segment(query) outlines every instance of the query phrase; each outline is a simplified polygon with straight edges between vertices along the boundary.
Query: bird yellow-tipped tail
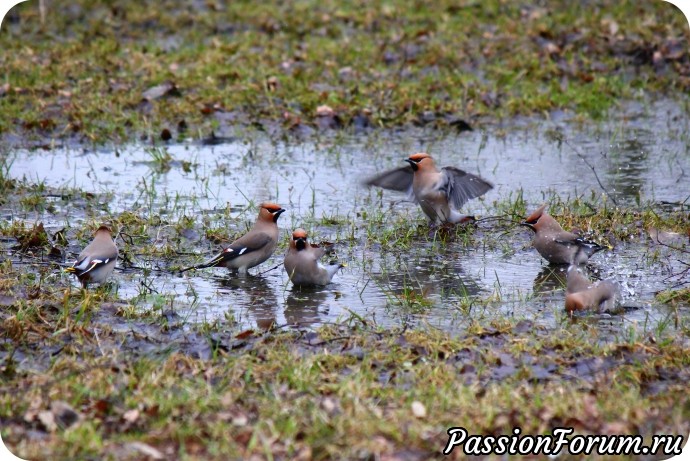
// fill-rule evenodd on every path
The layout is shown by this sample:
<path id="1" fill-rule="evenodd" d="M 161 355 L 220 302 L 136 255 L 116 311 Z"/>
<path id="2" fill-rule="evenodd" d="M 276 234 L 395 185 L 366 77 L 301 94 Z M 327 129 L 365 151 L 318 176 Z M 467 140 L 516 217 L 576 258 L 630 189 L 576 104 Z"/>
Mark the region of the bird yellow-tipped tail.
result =
<path id="1" fill-rule="evenodd" d="M 180 274 L 181 273 L 194 269 L 202 269 L 210 267 L 214 267 L 218 265 L 224 258 L 224 253 L 222 253 L 213 258 L 213 259 L 198 265 L 191 266 L 180 270 Z"/>

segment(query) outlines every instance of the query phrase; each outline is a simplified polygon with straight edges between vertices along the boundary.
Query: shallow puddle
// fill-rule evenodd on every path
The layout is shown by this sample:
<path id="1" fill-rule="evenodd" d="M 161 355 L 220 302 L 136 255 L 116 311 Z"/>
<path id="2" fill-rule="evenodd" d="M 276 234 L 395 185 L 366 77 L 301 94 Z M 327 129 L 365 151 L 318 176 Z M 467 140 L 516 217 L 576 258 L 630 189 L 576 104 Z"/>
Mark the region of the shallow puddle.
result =
<path id="1" fill-rule="evenodd" d="M 130 269 L 114 273 L 119 297 L 142 309 L 172 311 L 187 322 L 237 322 L 242 329 L 286 324 L 315 325 L 351 318 L 388 326 L 420 322 L 451 331 L 461 329 L 477 318 L 524 317 L 546 325 L 563 320 L 563 270 L 549 267 L 530 246 L 530 231 L 496 220 L 480 221 L 469 246 L 456 237 L 443 244 L 428 236 L 420 210 L 398 193 L 369 190 L 359 184 L 364 178 L 379 171 L 399 166 L 410 153 L 428 150 L 440 165 L 455 165 L 491 180 L 496 187 L 481 199 L 469 202 L 465 211 L 482 219 L 496 213 L 495 203 L 521 193 L 532 209 L 555 195 L 565 198 L 588 197 L 606 189 L 620 205 L 653 202 L 688 203 L 688 119 L 681 110 L 669 102 L 627 108 L 625 114 L 595 126 L 579 126 L 564 119 L 547 122 L 518 121 L 519 127 L 506 126 L 508 133 L 499 137 L 499 130 L 443 135 L 433 130 L 419 129 L 317 140 L 278 142 L 258 133 L 240 135 L 242 139 L 214 146 L 193 143 L 156 148 L 129 146 L 92 150 L 9 151 L 10 177 L 45 183 L 48 187 L 75 189 L 100 194 L 107 205 L 101 213 L 80 203 L 66 204 L 54 197 L 55 214 L 22 212 L 17 204 L 4 206 L 6 219 L 42 221 L 50 233 L 67 226 L 77 229 L 95 216 L 128 212 L 161 219 L 154 246 L 174 245 L 180 261 L 153 261 L 144 255 L 135 255 L 135 265 L 155 270 Z M 241 232 L 255 219 L 255 208 L 245 209 L 250 200 L 256 204 L 268 198 L 288 209 L 279 222 L 284 243 L 293 228 L 308 227 L 314 239 L 336 242 L 337 255 L 348 264 L 327 287 L 300 291 L 291 286 L 282 267 L 283 249 L 246 277 L 230 277 L 224 269 L 207 269 L 178 275 L 165 269 L 200 262 L 219 248 L 204 237 L 201 222 L 214 229 L 228 224 L 230 236 Z M 637 241 L 620 243 L 613 251 L 596 254 L 589 267 L 596 278 L 613 278 L 623 286 L 623 315 L 597 315 L 584 319 L 623 336 L 629 327 L 641 326 L 648 331 L 658 324 L 671 323 L 678 312 L 655 302 L 654 293 L 670 286 L 669 275 L 683 268 L 670 250 L 656 247 L 643 233 Z M 396 222 L 402 217 L 419 223 L 414 242 L 405 248 L 385 248 L 368 240 L 367 232 L 382 230 L 369 221 L 382 212 Z M 189 216 L 197 225 L 181 231 L 174 225 Z M 498 232 L 502 235 L 499 244 L 486 245 Z"/>

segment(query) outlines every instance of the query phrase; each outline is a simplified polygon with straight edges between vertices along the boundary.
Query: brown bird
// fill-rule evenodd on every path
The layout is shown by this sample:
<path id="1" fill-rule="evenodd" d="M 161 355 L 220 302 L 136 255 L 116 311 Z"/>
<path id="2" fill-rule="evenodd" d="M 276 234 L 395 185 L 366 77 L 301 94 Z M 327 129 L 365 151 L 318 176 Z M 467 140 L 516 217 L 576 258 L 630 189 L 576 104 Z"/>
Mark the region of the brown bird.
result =
<path id="1" fill-rule="evenodd" d="M 566 293 L 574 293 L 578 292 L 583 291 L 589 288 L 592 284 L 590 280 L 582 274 L 576 265 L 569 265 L 566 276 Z"/>
<path id="2" fill-rule="evenodd" d="M 456 223 L 465 221 L 468 217 L 460 214 L 459 210 L 468 200 L 481 196 L 493 188 L 492 184 L 480 177 L 454 167 L 444 167 L 439 170 L 430 156 L 425 153 L 415 153 L 405 160 L 410 166 L 387 171 L 365 181 L 366 186 L 376 186 L 397 191 L 406 192 L 409 198 L 418 203 L 432 223 Z"/>
<path id="3" fill-rule="evenodd" d="M 231 270 L 246 273 L 248 269 L 258 265 L 267 260 L 273 253 L 276 247 L 279 235 L 277 223 L 278 218 L 285 210 L 275 203 L 265 202 L 260 205 L 257 221 L 249 232 L 232 243 L 211 259 L 198 265 L 182 269 L 181 273 L 192 269 L 198 269 L 212 267 L 225 267 Z"/>
<path id="4" fill-rule="evenodd" d="M 532 244 L 542 257 L 552 264 L 585 264 L 593 254 L 606 248 L 599 244 L 586 240 L 571 232 L 564 231 L 556 220 L 545 212 L 546 203 L 531 214 L 521 225 L 527 226 L 535 232 Z"/>
<path id="5" fill-rule="evenodd" d="M 319 261 L 322 256 L 326 253 L 325 249 L 318 246 L 310 244 L 307 240 L 307 233 L 304 229 L 298 228 L 293 232 L 288 251 L 285 257 L 284 264 L 285 269 L 290 279 L 294 285 L 302 286 L 319 285 L 328 285 L 337 271 L 345 265 L 342 264 L 331 264 L 327 266 L 322 265 Z"/>
<path id="6" fill-rule="evenodd" d="M 112 272 L 115 266 L 118 255 L 118 250 L 116 245 L 111 236 L 111 230 L 107 225 L 102 225 L 94 232 L 94 238 L 90 244 L 85 247 L 71 267 L 66 268 L 65 271 L 76 275 L 83 288 L 87 288 L 89 283 L 101 283 L 105 281 Z"/>
<path id="7" fill-rule="evenodd" d="M 571 265 L 568 270 L 567 277 L 567 284 L 565 304 L 565 309 L 569 312 L 585 310 L 612 311 L 615 307 L 620 294 L 620 289 L 617 283 L 610 280 L 604 280 L 592 283 L 580 273 L 579 269 L 575 266 Z"/>

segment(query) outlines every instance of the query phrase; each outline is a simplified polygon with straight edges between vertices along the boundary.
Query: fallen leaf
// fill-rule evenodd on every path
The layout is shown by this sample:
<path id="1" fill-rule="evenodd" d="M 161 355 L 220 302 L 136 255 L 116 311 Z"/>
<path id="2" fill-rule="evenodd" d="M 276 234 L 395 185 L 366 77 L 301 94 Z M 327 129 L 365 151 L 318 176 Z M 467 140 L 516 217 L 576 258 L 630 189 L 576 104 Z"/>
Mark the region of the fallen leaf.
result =
<path id="1" fill-rule="evenodd" d="M 146 101 L 152 101 L 160 98 L 164 96 L 180 96 L 179 90 L 173 82 L 167 81 L 163 83 L 150 88 L 142 93 L 142 99 Z"/>
<path id="2" fill-rule="evenodd" d="M 40 222 L 29 230 L 23 230 L 18 232 L 15 236 L 20 245 L 20 249 L 24 251 L 30 248 L 34 248 L 41 247 L 49 243 L 49 239 L 42 222 Z"/>
<path id="3" fill-rule="evenodd" d="M 413 415 L 417 418 L 423 419 L 427 416 L 427 412 L 425 407 L 422 403 L 418 401 L 414 401 L 411 406 Z"/>
<path id="4" fill-rule="evenodd" d="M 235 426 L 242 427 L 247 425 L 248 423 L 248 418 L 245 414 L 241 413 L 238 414 L 232 417 L 232 424 Z"/>
<path id="5" fill-rule="evenodd" d="M 136 422 L 136 421 L 139 417 L 140 413 L 138 409 L 132 409 L 127 411 L 123 414 L 123 419 L 130 424 Z"/>
<path id="6" fill-rule="evenodd" d="M 47 432 L 52 432 L 56 430 L 57 426 L 54 415 L 51 411 L 45 410 L 38 413 L 38 417 L 37 418 Z"/>
<path id="7" fill-rule="evenodd" d="M 272 76 L 266 79 L 266 86 L 268 90 L 269 91 L 273 92 L 277 89 L 279 85 L 279 81 L 278 80 L 275 76 Z"/>
<path id="8" fill-rule="evenodd" d="M 166 457 L 160 451 L 153 447 L 149 445 L 142 442 L 131 442 L 126 445 L 126 447 L 132 450 L 140 453 L 152 459 L 157 460 L 161 460 Z"/>
<path id="9" fill-rule="evenodd" d="M 254 335 L 254 331 L 253 329 L 249 329 L 239 333 L 234 337 L 237 339 L 245 339 L 250 337 Z"/>

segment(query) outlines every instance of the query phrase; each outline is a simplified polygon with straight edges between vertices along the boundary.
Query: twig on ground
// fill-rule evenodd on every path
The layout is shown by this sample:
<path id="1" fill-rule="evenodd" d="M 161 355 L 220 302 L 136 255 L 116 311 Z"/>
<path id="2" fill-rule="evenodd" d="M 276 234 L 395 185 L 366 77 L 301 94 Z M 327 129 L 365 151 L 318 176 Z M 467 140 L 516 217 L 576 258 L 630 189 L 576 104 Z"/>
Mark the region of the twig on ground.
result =
<path id="1" fill-rule="evenodd" d="M 563 143 L 565 143 L 569 148 L 573 150 L 578 157 L 591 169 L 598 183 L 601 188 L 616 206 L 618 206 L 614 196 L 610 194 L 606 187 L 602 183 L 597 173 L 595 168 L 589 162 L 585 157 L 585 156 L 581 154 L 579 150 L 574 147 L 567 139 L 562 139 Z"/>

